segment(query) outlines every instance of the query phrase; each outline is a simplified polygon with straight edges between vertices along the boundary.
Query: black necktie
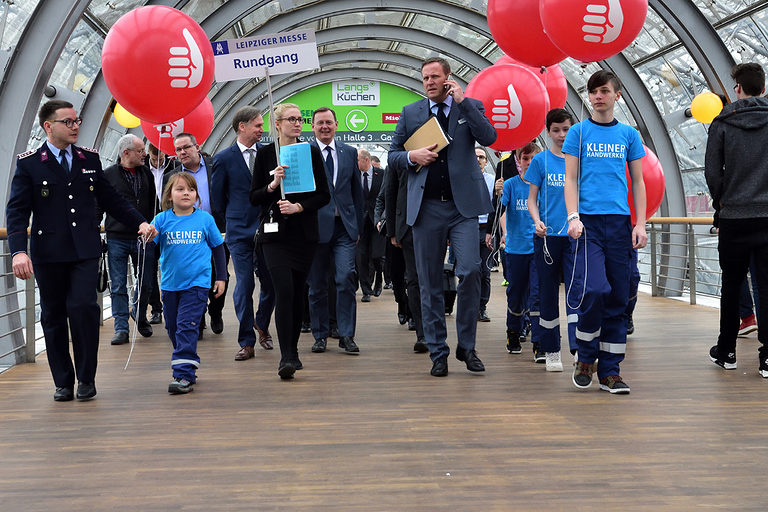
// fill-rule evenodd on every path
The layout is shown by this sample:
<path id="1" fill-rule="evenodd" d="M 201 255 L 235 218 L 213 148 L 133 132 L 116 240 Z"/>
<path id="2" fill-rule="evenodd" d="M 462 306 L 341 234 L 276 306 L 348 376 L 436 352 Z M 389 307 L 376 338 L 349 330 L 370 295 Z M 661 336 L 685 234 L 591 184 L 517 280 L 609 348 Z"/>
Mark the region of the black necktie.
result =
<path id="1" fill-rule="evenodd" d="M 62 150 L 60 154 L 61 158 L 61 165 L 67 173 L 68 175 L 70 171 L 70 169 L 66 157 L 66 152 Z"/>
<path id="2" fill-rule="evenodd" d="M 364 198 L 367 198 L 369 194 L 368 176 L 368 172 L 364 172 L 363 175 L 363 188 Z"/>
<path id="3" fill-rule="evenodd" d="M 334 162 L 332 154 L 332 149 L 330 146 L 326 146 L 325 150 L 327 151 L 327 155 L 325 161 L 325 167 L 328 181 L 329 185 L 333 185 L 334 166 Z"/>
<path id="4" fill-rule="evenodd" d="M 437 108 L 437 112 L 436 116 L 441 126 L 446 133 L 448 129 L 448 120 L 446 114 L 445 116 L 444 108 L 446 104 L 441 102 L 436 104 Z"/>

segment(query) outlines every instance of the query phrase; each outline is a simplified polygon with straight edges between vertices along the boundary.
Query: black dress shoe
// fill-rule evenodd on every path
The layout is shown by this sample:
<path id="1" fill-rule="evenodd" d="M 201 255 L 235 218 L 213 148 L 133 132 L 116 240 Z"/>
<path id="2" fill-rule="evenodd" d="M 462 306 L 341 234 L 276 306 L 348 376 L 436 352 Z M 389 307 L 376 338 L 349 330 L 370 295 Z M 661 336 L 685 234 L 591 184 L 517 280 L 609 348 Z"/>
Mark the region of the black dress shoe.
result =
<path id="1" fill-rule="evenodd" d="M 221 316 L 215 317 L 211 316 L 211 329 L 214 334 L 222 334 L 224 327 L 223 319 Z"/>
<path id="2" fill-rule="evenodd" d="M 308 322 L 302 322 L 301 331 L 301 333 L 310 333 L 311 331 L 311 324 Z"/>
<path id="3" fill-rule="evenodd" d="M 128 333 L 124 331 L 116 332 L 110 342 L 111 345 L 120 345 L 128 343 L 129 339 Z"/>
<path id="4" fill-rule="evenodd" d="M 145 319 L 138 321 L 137 325 L 137 329 L 143 337 L 149 337 L 153 335 L 153 330 L 149 322 Z"/>
<path id="5" fill-rule="evenodd" d="M 486 370 L 482 362 L 478 357 L 474 349 L 467 351 L 462 350 L 464 349 L 457 348 L 456 353 L 456 358 L 460 361 L 465 362 L 468 370 L 474 372 L 482 372 Z"/>
<path id="6" fill-rule="evenodd" d="M 481 322 L 490 322 L 491 320 L 489 316 L 487 314 L 485 310 L 481 310 L 478 317 L 478 321 Z"/>
<path id="7" fill-rule="evenodd" d="M 332 327 L 330 330 L 330 332 L 329 337 L 332 338 L 336 339 L 340 339 L 340 335 L 338 330 L 336 327 Z"/>
<path id="8" fill-rule="evenodd" d="M 375 297 L 379 297 L 380 296 L 382 292 L 382 287 L 380 283 L 378 286 L 374 287 L 373 294 Z"/>
<path id="9" fill-rule="evenodd" d="M 339 339 L 339 347 L 345 350 L 346 353 L 359 353 L 359 348 L 352 337 L 344 336 Z"/>
<path id="10" fill-rule="evenodd" d="M 416 330 L 416 326 L 415 321 L 413 318 L 409 318 L 407 322 L 408 322 L 408 330 L 410 331 L 414 331 Z"/>
<path id="11" fill-rule="evenodd" d="M 362 299 L 361 297 L 361 302 L 368 303 L 371 301 L 370 295 L 366 294 L 363 294 Z"/>
<path id="12" fill-rule="evenodd" d="M 160 324 L 162 323 L 162 313 L 158 311 L 159 312 L 153 312 L 149 321 L 149 323 L 153 325 Z"/>
<path id="13" fill-rule="evenodd" d="M 278 370 L 278 374 L 282 380 L 286 380 L 293 379 L 296 368 L 292 362 L 290 362 L 281 364 Z"/>
<path id="14" fill-rule="evenodd" d="M 297 358 L 294 362 L 294 366 L 296 371 L 301 370 L 303 369 L 303 365 L 301 361 L 298 359 Z"/>
<path id="15" fill-rule="evenodd" d="M 408 320 L 407 315 L 406 315 L 402 313 L 398 313 L 398 320 L 400 325 L 404 325 Z"/>
<path id="16" fill-rule="evenodd" d="M 71 401 L 74 399 L 73 388 L 69 387 L 57 387 L 53 396 L 54 401 Z"/>
<path id="17" fill-rule="evenodd" d="M 433 362 L 433 366 L 430 372 L 431 375 L 437 377 L 442 377 L 447 376 L 448 373 L 447 356 L 442 356 Z"/>
<path id="18" fill-rule="evenodd" d="M 76 397 L 78 400 L 83 401 L 89 400 L 96 396 L 97 392 L 94 383 L 87 383 L 79 382 L 78 385 Z"/>
<path id="19" fill-rule="evenodd" d="M 311 348 L 311 352 L 316 353 L 321 353 L 326 351 L 326 346 L 327 342 L 326 338 L 319 338 L 321 339 L 317 339 Z"/>
<path id="20" fill-rule="evenodd" d="M 425 338 L 419 338 L 416 343 L 415 343 L 413 348 L 414 352 L 419 353 L 424 353 L 428 352 L 428 348 L 425 342 Z"/>

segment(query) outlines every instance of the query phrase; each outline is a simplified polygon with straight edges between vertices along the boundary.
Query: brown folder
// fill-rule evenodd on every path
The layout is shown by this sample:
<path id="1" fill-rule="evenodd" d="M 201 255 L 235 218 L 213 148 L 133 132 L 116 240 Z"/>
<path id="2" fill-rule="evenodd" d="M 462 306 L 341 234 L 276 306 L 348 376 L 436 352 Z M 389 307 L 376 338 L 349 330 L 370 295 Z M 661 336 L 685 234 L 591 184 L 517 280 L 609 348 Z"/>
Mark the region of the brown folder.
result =
<path id="1" fill-rule="evenodd" d="M 449 137 L 443 130 L 436 117 L 432 116 L 420 127 L 412 134 L 404 144 L 404 150 L 411 151 L 437 144 L 437 146 L 433 151 L 438 152 L 447 146 L 451 142 Z M 420 170 L 422 166 L 417 166 L 416 173 Z"/>

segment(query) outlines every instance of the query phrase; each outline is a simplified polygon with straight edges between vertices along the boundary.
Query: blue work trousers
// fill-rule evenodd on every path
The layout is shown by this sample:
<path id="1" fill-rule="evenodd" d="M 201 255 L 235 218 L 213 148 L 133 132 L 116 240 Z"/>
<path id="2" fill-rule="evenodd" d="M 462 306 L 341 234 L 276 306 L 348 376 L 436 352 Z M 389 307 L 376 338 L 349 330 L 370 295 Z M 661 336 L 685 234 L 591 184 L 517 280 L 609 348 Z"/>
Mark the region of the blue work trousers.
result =
<path id="1" fill-rule="evenodd" d="M 569 237 L 551 236 L 543 238 L 534 235 L 534 257 L 538 276 L 539 290 L 540 315 L 539 320 L 541 349 L 545 352 L 559 352 L 561 348 L 561 341 L 559 311 L 559 292 L 561 280 L 561 276 L 564 276 L 566 291 L 571 281 L 573 269 L 573 253 Z M 568 329 L 569 350 L 574 354 L 577 349 L 575 334 L 578 317 L 576 310 L 566 305 L 566 314 Z"/>
<path id="2" fill-rule="evenodd" d="M 200 359 L 197 353 L 197 346 L 200 320 L 206 308 L 208 300 L 208 288 L 200 287 L 193 287 L 187 290 L 162 292 L 163 311 L 165 316 L 166 328 L 174 349 L 172 354 L 171 365 L 174 378 L 182 378 L 194 383 L 196 379 L 196 370 L 200 365 Z"/>
<path id="3" fill-rule="evenodd" d="M 534 261 L 533 254 L 513 254 L 504 252 L 504 271 L 508 284 L 506 288 L 507 302 L 507 330 L 522 334 L 526 313 L 530 315 L 531 329 L 531 342 L 540 342 L 538 277 Z"/>

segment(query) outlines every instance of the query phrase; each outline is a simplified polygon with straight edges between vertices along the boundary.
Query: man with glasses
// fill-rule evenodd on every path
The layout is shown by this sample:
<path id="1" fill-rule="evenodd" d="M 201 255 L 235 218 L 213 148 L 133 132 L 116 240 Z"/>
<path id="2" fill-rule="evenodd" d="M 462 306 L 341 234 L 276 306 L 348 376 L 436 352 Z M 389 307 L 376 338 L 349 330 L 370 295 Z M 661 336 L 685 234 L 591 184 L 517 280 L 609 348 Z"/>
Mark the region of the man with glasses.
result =
<path id="1" fill-rule="evenodd" d="M 112 215 L 107 214 L 105 221 L 108 251 L 109 273 L 111 280 L 111 305 L 114 322 L 114 335 L 111 341 L 111 345 L 119 345 L 127 343 L 129 339 L 129 297 L 127 288 L 128 260 L 133 262 L 135 281 L 139 283 L 133 295 L 130 311 L 140 334 L 145 337 L 152 336 L 153 330 L 146 317 L 147 307 L 152 287 L 152 279 L 154 275 L 154 249 L 153 244 L 138 243 L 133 229 L 123 224 Z M 155 196 L 154 180 L 148 169 L 144 166 L 145 150 L 143 141 L 135 135 L 127 134 L 120 138 L 118 142 L 119 163 L 109 166 L 104 172 L 106 178 L 121 196 L 135 206 L 147 222 L 151 221 L 154 216 Z"/>
<path id="2" fill-rule="evenodd" d="M 225 233 L 225 220 L 223 216 L 213 209 L 211 201 L 212 195 L 212 178 L 213 162 L 211 157 L 201 155 L 195 136 L 191 133 L 183 132 L 174 137 L 174 146 L 177 159 L 181 164 L 172 172 L 165 175 L 163 189 L 167 183 L 169 177 L 177 172 L 184 171 L 190 173 L 197 180 L 199 204 L 195 206 L 213 215 L 220 232 Z M 224 292 L 217 298 L 213 291 L 216 276 L 212 275 L 211 288 L 209 292 L 208 312 L 211 320 L 211 330 L 216 334 L 222 333 L 224 327 L 222 313 L 225 302 L 227 286 Z M 200 322 L 199 339 L 202 339 L 205 322 L 204 314 Z M 230 256 L 229 251 L 225 243 L 226 261 L 228 267 Z"/>
<path id="3" fill-rule="evenodd" d="M 156 231 L 137 210 L 119 194 L 104 176 L 98 154 L 93 150 L 76 146 L 81 121 L 71 103 L 52 99 L 41 106 L 38 119 L 48 139 L 40 148 L 19 155 L 6 210 L 6 222 L 14 275 L 20 279 L 29 279 L 34 274 L 39 288 L 42 324 L 48 359 L 56 388 L 54 401 L 73 401 L 75 377 L 79 381 L 77 400 L 88 400 L 96 396 L 95 377 L 97 364 L 100 308 L 97 302 L 98 261 L 101 253 L 100 223 L 97 208 L 108 213 L 146 240 L 155 237 Z M 30 255 L 27 248 L 30 213 L 32 217 Z M 74 356 L 74 366 L 69 351 L 70 331 Z"/>

